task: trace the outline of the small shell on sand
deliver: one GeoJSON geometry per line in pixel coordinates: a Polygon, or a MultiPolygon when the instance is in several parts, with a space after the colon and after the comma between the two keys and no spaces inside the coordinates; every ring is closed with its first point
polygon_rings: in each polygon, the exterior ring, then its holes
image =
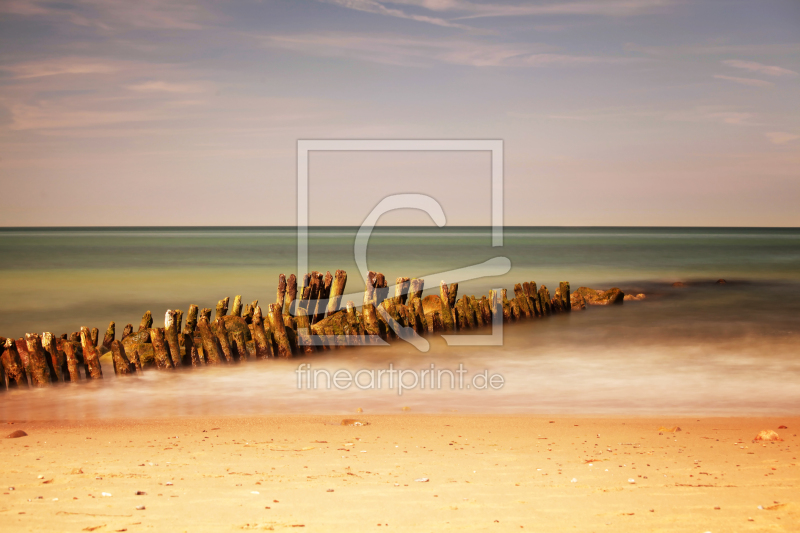
{"type": "Polygon", "coordinates": [[[754,441],[783,441],[775,431],[771,430],[763,430],[755,437],[754,441]]]}
{"type": "Polygon", "coordinates": [[[17,430],[13,432],[6,436],[6,438],[18,438],[23,437],[28,435],[25,431],[21,430],[17,430]]]}
{"type": "Polygon", "coordinates": [[[367,422],[362,421],[354,419],[344,419],[341,421],[341,425],[346,426],[365,426],[370,424],[367,422]]]}

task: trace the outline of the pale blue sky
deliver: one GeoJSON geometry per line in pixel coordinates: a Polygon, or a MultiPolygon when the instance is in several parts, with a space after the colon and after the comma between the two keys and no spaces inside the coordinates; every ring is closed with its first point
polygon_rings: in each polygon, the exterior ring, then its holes
{"type": "MultiPolygon", "coordinates": [[[[795,0],[588,0],[565,2],[498,2],[451,0],[294,0],[217,2],[84,0],[57,2],[2,0],[0,12],[0,225],[291,225],[295,223],[295,149],[297,138],[485,138],[505,140],[505,220],[508,225],[800,225],[800,3],[795,0]]],[[[382,194],[423,191],[441,200],[451,224],[488,224],[488,156],[477,154],[426,156],[319,154],[311,157],[311,223],[357,225],[382,194]]],[[[386,216],[385,223],[430,223],[413,212],[386,216]]]]}

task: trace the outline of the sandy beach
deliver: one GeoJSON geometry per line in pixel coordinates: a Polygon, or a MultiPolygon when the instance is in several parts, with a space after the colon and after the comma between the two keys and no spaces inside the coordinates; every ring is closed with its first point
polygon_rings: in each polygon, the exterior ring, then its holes
{"type": "Polygon", "coordinates": [[[428,415],[375,415],[356,413],[347,416],[369,425],[342,426],[343,416],[281,416],[63,422],[22,421],[6,422],[3,435],[23,429],[29,436],[2,440],[0,512],[3,531],[214,531],[242,530],[365,531],[399,530],[428,531],[484,530],[489,531],[800,531],[797,418],[644,418],[428,415]],[[759,430],[777,430],[782,442],[752,442],[759,430]]]}

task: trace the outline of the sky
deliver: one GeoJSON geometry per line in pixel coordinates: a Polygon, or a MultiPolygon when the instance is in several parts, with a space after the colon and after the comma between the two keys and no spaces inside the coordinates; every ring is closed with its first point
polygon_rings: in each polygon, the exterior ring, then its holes
{"type": "MultiPolygon", "coordinates": [[[[297,139],[501,139],[504,144],[504,221],[506,225],[559,226],[800,226],[800,2],[793,0],[581,0],[570,1],[398,0],[232,0],[228,1],[126,0],[1,1],[0,10],[0,226],[295,225],[297,139]]],[[[442,205],[449,225],[489,225],[491,159],[488,152],[396,153],[313,153],[309,158],[309,222],[316,225],[358,225],[384,196],[401,193],[429,194],[442,205]]],[[[408,210],[385,214],[382,224],[433,224],[424,212],[408,210]]]]}

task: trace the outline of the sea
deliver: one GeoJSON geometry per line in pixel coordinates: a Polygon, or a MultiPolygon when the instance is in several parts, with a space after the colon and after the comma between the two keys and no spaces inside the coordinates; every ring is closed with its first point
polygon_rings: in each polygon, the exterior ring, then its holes
{"type": "MultiPolygon", "coordinates": [[[[390,282],[399,276],[425,278],[425,294],[437,294],[440,280],[459,283],[459,294],[482,296],[492,289],[506,288],[513,298],[513,284],[532,280],[554,292],[560,282],[568,280],[573,291],[582,286],[598,289],[619,288],[627,294],[644,294],[644,299],[503,325],[495,344],[451,345],[438,334],[429,337],[426,352],[405,341],[324,351],[288,360],[249,361],[224,367],[185,368],[174,371],[147,370],[140,376],[116,377],[110,365],[104,362],[104,380],[57,385],[45,389],[0,391],[0,420],[179,417],[184,416],[247,416],[263,414],[432,413],[489,414],[573,414],[611,416],[800,415],[800,228],[580,227],[505,227],[500,244],[487,227],[376,227],[366,247],[366,268],[383,273],[390,282]],[[483,268],[474,279],[453,279],[452,274],[487,262],[511,265],[499,272],[483,268]],[[338,372],[355,380],[333,383],[327,376],[338,372]],[[401,371],[404,387],[386,381],[388,375],[400,380],[401,371]]],[[[308,227],[308,247],[298,252],[298,229],[289,227],[225,227],[113,228],[0,228],[0,336],[17,338],[31,332],[72,333],[82,326],[99,328],[101,336],[114,320],[118,336],[127,322],[137,328],[143,313],[149,309],[160,327],[167,309],[187,310],[190,304],[213,309],[219,299],[241,295],[245,304],[257,300],[262,306],[275,301],[278,275],[298,274],[298,256],[311,271],[348,271],[346,292],[358,307],[365,284],[357,262],[356,227],[308,227]]],[[[490,330],[458,332],[461,336],[487,336],[490,330]]]]}

